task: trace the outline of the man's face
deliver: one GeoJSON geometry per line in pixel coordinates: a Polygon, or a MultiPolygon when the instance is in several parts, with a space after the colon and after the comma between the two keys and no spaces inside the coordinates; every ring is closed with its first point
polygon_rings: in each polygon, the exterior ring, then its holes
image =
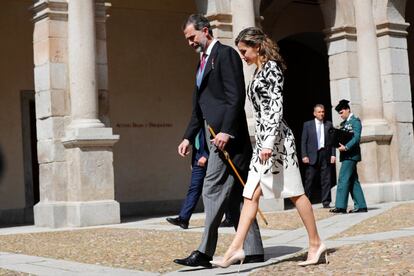
{"type": "Polygon", "coordinates": [[[190,46],[198,53],[204,52],[207,48],[208,40],[208,28],[206,28],[206,27],[201,30],[195,30],[194,26],[193,24],[189,24],[184,30],[184,34],[187,41],[190,46]]]}
{"type": "Polygon", "coordinates": [[[316,107],[314,110],[314,111],[313,115],[316,116],[314,117],[320,121],[323,121],[325,115],[325,111],[324,109],[320,107],[316,107]]]}
{"type": "Polygon", "coordinates": [[[343,120],[345,120],[349,117],[350,113],[350,109],[343,109],[338,112],[338,113],[343,120]]]}

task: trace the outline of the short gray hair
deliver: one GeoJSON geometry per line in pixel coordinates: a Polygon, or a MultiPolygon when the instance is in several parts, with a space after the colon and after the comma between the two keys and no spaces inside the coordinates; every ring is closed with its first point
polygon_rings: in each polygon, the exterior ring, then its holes
{"type": "Polygon", "coordinates": [[[209,29],[208,30],[210,36],[213,36],[213,34],[211,26],[209,21],[207,18],[200,14],[191,14],[186,20],[182,26],[182,30],[186,30],[184,29],[189,25],[193,25],[196,31],[197,30],[201,30],[205,27],[209,29]]]}
{"type": "Polygon", "coordinates": [[[315,111],[317,107],[318,109],[318,107],[324,110],[325,110],[325,108],[323,104],[316,104],[314,107],[314,111],[315,111]]]}

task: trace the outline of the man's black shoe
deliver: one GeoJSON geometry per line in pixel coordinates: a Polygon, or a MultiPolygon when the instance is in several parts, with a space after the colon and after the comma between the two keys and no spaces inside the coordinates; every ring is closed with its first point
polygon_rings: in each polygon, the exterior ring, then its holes
{"type": "Polygon", "coordinates": [[[349,213],[355,213],[368,212],[368,209],[366,208],[356,208],[354,209],[349,211],[349,213]]]}
{"type": "Polygon", "coordinates": [[[210,268],[212,266],[210,262],[213,258],[197,250],[193,251],[189,257],[182,259],[175,259],[174,262],[181,265],[193,267],[201,266],[210,268]]]}
{"type": "Polygon", "coordinates": [[[341,213],[345,214],[347,213],[346,209],[342,208],[335,208],[330,210],[329,211],[329,212],[334,213],[341,213]]]}
{"type": "Polygon", "coordinates": [[[330,208],[330,202],[323,202],[322,205],[323,203],[323,208],[330,208]]]}
{"type": "Polygon", "coordinates": [[[221,227],[233,227],[234,225],[231,220],[227,219],[226,219],[218,226],[221,227]]]}
{"type": "MultiPolygon", "coordinates": [[[[264,262],[264,254],[259,254],[255,255],[246,255],[243,263],[253,263],[264,262]]],[[[237,264],[241,263],[239,262],[235,263],[237,264]]]]}
{"type": "Polygon", "coordinates": [[[188,222],[183,220],[179,217],[175,217],[177,218],[166,218],[166,220],[170,223],[174,225],[176,225],[184,229],[188,229],[189,222],[188,224],[188,222]]]}

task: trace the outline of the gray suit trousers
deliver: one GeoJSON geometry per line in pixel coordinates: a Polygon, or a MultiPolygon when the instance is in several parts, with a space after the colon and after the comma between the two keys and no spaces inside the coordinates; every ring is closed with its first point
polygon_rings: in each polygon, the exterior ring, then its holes
{"type": "MultiPolygon", "coordinates": [[[[221,222],[224,213],[228,206],[234,225],[238,225],[243,198],[242,197],[243,188],[236,178],[233,176],[231,167],[227,163],[224,157],[209,140],[210,135],[206,135],[206,139],[210,152],[206,175],[204,181],[202,193],[206,217],[204,231],[201,243],[198,250],[210,256],[214,255],[216,248],[218,236],[218,228],[221,222]]],[[[264,250],[258,225],[256,219],[251,226],[244,244],[244,248],[246,255],[264,254],[264,250]]],[[[206,134],[210,132],[206,129],[206,134]]]]}

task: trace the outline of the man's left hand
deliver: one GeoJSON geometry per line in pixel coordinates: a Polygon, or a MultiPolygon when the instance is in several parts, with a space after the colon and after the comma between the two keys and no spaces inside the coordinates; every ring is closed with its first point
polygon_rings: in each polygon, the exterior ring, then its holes
{"type": "Polygon", "coordinates": [[[207,158],[204,156],[203,156],[199,158],[198,163],[197,161],[198,166],[203,167],[205,167],[207,162],[207,158]]]}
{"type": "Polygon", "coordinates": [[[211,140],[211,141],[218,149],[223,150],[226,145],[228,142],[230,138],[231,137],[227,134],[221,132],[217,134],[214,139],[211,140]]]}
{"type": "Polygon", "coordinates": [[[336,162],[336,157],[335,156],[331,156],[330,163],[333,164],[336,162]]]}

